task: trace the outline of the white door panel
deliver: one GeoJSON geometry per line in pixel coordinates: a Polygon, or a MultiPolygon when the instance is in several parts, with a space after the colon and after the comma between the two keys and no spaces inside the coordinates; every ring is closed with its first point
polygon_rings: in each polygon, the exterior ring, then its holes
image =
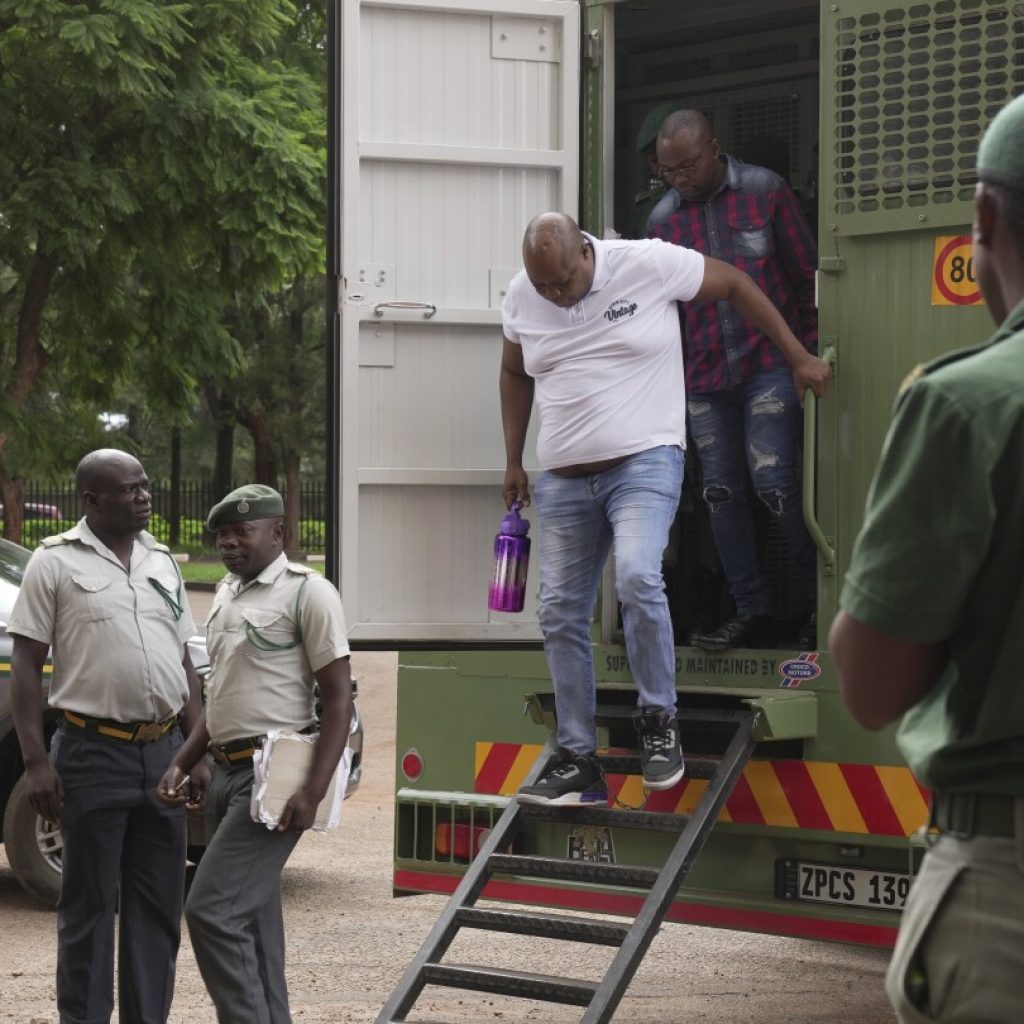
{"type": "Polygon", "coordinates": [[[505,460],[497,392],[501,337],[499,310],[504,287],[520,265],[521,234],[530,217],[547,209],[577,210],[579,10],[566,0],[500,0],[495,3],[345,0],[343,11],[342,367],[341,510],[342,591],[352,639],[383,642],[536,640],[536,536],[529,602],[522,615],[491,613],[486,605],[493,537],[504,509],[499,495],[505,460]]]}

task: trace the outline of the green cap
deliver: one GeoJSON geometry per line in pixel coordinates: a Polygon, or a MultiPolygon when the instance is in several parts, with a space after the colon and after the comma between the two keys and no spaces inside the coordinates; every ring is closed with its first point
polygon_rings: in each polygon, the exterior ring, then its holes
{"type": "Polygon", "coordinates": [[[233,490],[211,509],[207,518],[207,528],[212,532],[225,525],[246,521],[284,516],[284,505],[282,497],[274,488],[260,484],[248,484],[233,490]]]}
{"type": "Polygon", "coordinates": [[[662,123],[669,114],[679,109],[684,109],[678,100],[660,104],[651,109],[644,118],[638,133],[636,145],[636,151],[640,153],[656,143],[658,133],[662,123]]]}
{"type": "Polygon", "coordinates": [[[979,148],[977,163],[979,177],[983,181],[1017,190],[1024,190],[1024,95],[1020,95],[1005,106],[992,121],[986,131],[979,148]]]}

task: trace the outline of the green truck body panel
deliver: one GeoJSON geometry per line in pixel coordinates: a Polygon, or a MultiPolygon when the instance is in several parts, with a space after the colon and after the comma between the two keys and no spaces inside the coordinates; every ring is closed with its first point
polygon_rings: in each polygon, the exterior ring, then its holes
{"type": "MultiPolygon", "coordinates": [[[[684,715],[687,699],[745,702],[760,709],[754,765],[771,762],[774,743],[785,761],[804,761],[823,777],[841,765],[853,792],[858,765],[880,770],[885,785],[906,787],[906,778],[885,773],[902,765],[891,729],[869,735],[846,715],[825,642],[899,384],[914,367],[956,347],[979,343],[992,329],[985,308],[931,304],[936,238],[969,234],[975,143],[991,116],[1024,85],[1013,77],[1011,61],[1022,53],[1019,7],[981,0],[898,6],[866,0],[820,5],[818,203],[820,340],[835,350],[834,386],[815,406],[813,484],[817,520],[836,560],[818,575],[819,650],[810,667],[786,668],[802,658],[793,650],[739,650],[714,655],[687,647],[677,647],[677,683],[684,715]]],[[[407,651],[400,653],[397,751],[396,890],[445,888],[423,879],[460,875],[466,854],[437,852],[437,825],[487,827],[506,798],[477,791],[477,744],[542,745],[550,733],[545,715],[523,713],[552,687],[543,655],[538,649],[407,651]],[[402,777],[403,756],[418,751],[424,770],[413,782],[402,777]]],[[[798,861],[906,875],[920,859],[924,843],[912,835],[725,821],[716,828],[679,897],[679,907],[700,906],[707,912],[690,919],[757,929],[881,943],[891,941],[899,913],[831,902],[795,901],[780,893],[779,872],[798,861]]],[[[608,26],[617,16],[615,5],[588,0],[583,8],[580,219],[597,236],[606,229],[608,86],[608,26]]],[[[595,660],[600,693],[631,696],[631,679],[622,637],[601,638],[595,629],[595,660]]],[[[623,863],[659,865],[671,838],[621,833],[612,835],[614,858],[623,863]]],[[[563,856],[573,840],[564,828],[544,827],[524,838],[524,851],[563,856]]],[[[651,107],[658,98],[651,90],[634,102],[651,107]]],[[[599,852],[601,837],[574,837],[599,852]]]]}

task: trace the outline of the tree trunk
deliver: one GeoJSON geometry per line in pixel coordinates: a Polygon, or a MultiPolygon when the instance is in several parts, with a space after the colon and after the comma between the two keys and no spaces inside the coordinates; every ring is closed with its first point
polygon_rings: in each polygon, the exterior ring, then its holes
{"type": "Polygon", "coordinates": [[[19,476],[9,477],[5,466],[0,462],[0,501],[3,505],[4,531],[5,537],[15,543],[22,543],[23,526],[24,479],[19,476]]]}
{"type": "Polygon", "coordinates": [[[254,482],[264,484],[273,487],[277,487],[277,471],[270,436],[270,428],[265,412],[261,409],[248,408],[236,410],[237,421],[250,433],[253,442],[254,458],[254,482]]]}
{"type": "Polygon", "coordinates": [[[170,467],[170,489],[168,514],[169,522],[169,544],[173,547],[179,546],[181,538],[181,450],[182,446],[181,431],[180,426],[173,426],[171,434],[170,467]]]}
{"type": "MultiPolygon", "coordinates": [[[[18,411],[23,407],[36,381],[51,359],[40,343],[44,308],[58,268],[58,260],[46,252],[43,239],[39,237],[32,267],[25,285],[25,291],[18,315],[13,364],[5,388],[6,405],[18,411]]],[[[5,450],[8,435],[6,431],[0,430],[0,458],[5,450]]],[[[0,368],[6,368],[5,346],[0,346],[0,368]]]]}
{"type": "Polygon", "coordinates": [[[234,400],[210,381],[205,381],[204,386],[204,394],[208,408],[215,425],[215,457],[211,488],[207,503],[210,507],[222,498],[232,489],[233,481],[234,431],[236,425],[234,400]]]}
{"type": "Polygon", "coordinates": [[[299,533],[299,525],[301,509],[300,455],[289,446],[285,456],[285,480],[286,484],[285,503],[285,546],[286,550],[293,553],[299,551],[301,540],[299,533]]]}

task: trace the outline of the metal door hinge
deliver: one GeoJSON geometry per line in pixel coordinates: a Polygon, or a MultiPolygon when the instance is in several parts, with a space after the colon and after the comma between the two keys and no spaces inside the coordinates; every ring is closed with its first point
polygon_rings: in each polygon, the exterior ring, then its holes
{"type": "Polygon", "coordinates": [[[595,70],[600,67],[601,55],[601,42],[599,30],[595,29],[587,33],[585,45],[585,52],[587,64],[590,69],[595,70]]]}
{"type": "Polygon", "coordinates": [[[845,270],[845,260],[841,257],[821,257],[819,260],[819,270],[824,273],[839,273],[845,270]]]}

